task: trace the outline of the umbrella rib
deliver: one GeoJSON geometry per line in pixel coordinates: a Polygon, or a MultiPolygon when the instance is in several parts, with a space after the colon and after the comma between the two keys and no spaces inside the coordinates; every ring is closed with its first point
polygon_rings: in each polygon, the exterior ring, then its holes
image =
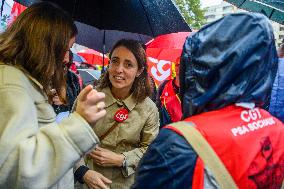
{"type": "Polygon", "coordinates": [[[75,2],[73,6],[72,14],[72,18],[76,19],[74,18],[75,10],[76,6],[78,2],[79,1],[75,0],[75,2]]]}
{"type": "Polygon", "coordinates": [[[244,1],[238,6],[240,7],[244,4],[246,0],[242,0],[244,1]]]}
{"type": "Polygon", "coordinates": [[[274,9],[283,13],[284,13],[284,10],[278,9],[278,8],[265,3],[261,2],[257,0],[251,0],[252,2],[259,3],[260,4],[268,7],[274,9]]]}
{"type": "Polygon", "coordinates": [[[155,36],[154,32],[153,32],[149,18],[144,6],[142,2],[140,1],[142,0],[139,0],[139,2],[141,5],[143,9],[143,10],[145,13],[147,20],[148,24],[149,24],[152,35],[153,36],[155,36]]]}
{"type": "Polygon", "coordinates": [[[2,17],[4,6],[5,0],[2,0],[1,9],[1,17],[2,17]]]}
{"type": "Polygon", "coordinates": [[[270,12],[269,18],[271,18],[271,17],[275,11],[275,9],[272,9],[271,14],[270,12]]]}

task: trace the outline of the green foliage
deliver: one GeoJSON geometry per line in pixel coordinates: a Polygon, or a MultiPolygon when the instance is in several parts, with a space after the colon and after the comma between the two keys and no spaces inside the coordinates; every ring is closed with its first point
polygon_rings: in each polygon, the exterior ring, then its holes
{"type": "Polygon", "coordinates": [[[8,15],[2,15],[1,19],[0,20],[0,30],[1,32],[5,30],[7,28],[7,24],[9,17],[8,15]]]}
{"type": "Polygon", "coordinates": [[[200,29],[206,22],[204,15],[205,10],[202,9],[200,5],[200,0],[174,0],[179,9],[181,13],[184,17],[186,21],[192,29],[200,29]]]}

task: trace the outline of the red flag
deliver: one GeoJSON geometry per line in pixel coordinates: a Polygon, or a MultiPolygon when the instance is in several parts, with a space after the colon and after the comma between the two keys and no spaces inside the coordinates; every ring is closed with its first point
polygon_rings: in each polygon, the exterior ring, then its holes
{"type": "Polygon", "coordinates": [[[9,21],[8,24],[9,27],[16,18],[18,16],[28,7],[26,7],[16,2],[14,2],[11,12],[11,16],[9,21]]]}
{"type": "Polygon", "coordinates": [[[181,54],[182,50],[186,37],[190,35],[190,32],[179,32],[177,33],[173,33],[159,36],[154,39],[150,41],[146,44],[147,48],[146,50],[148,67],[148,71],[155,81],[156,84],[158,85],[165,80],[170,79],[171,79],[172,75],[172,71],[173,63],[174,65],[178,59],[179,61],[181,54]]]}

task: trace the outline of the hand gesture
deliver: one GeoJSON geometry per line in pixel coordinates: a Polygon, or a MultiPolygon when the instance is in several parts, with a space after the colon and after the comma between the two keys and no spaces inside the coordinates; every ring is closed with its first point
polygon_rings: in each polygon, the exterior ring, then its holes
{"type": "Polygon", "coordinates": [[[93,162],[101,166],[105,167],[109,167],[114,166],[121,167],[123,163],[125,157],[123,156],[125,155],[115,153],[107,149],[105,149],[100,147],[96,147],[96,149],[92,151],[89,155],[93,160],[93,162]]]}
{"type": "Polygon", "coordinates": [[[52,100],[54,105],[59,105],[57,106],[62,105],[64,104],[60,101],[60,100],[59,96],[57,95],[53,97],[52,100]]]}
{"type": "Polygon", "coordinates": [[[105,177],[101,174],[97,172],[92,170],[88,170],[83,177],[84,182],[87,184],[90,189],[109,189],[108,185],[112,183],[112,181],[105,177]]]}
{"type": "Polygon", "coordinates": [[[78,96],[77,101],[76,112],[82,116],[91,126],[94,126],[96,122],[106,114],[106,110],[104,109],[105,105],[104,101],[105,95],[105,94],[101,92],[97,92],[91,85],[88,85],[82,90],[78,96]]]}
{"type": "Polygon", "coordinates": [[[57,106],[62,105],[63,105],[63,104],[60,99],[55,89],[51,89],[50,92],[51,93],[53,97],[52,98],[52,103],[55,105],[59,105],[57,106]]]}

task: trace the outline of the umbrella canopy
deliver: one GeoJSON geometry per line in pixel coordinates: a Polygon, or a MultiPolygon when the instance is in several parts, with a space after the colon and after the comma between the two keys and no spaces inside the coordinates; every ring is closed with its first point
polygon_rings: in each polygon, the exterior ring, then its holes
{"type": "Polygon", "coordinates": [[[247,10],[253,12],[258,12],[262,13],[268,17],[268,18],[281,24],[284,24],[284,1],[282,0],[224,0],[238,7],[239,8],[247,10]]]}
{"type": "MultiPolygon", "coordinates": [[[[55,3],[71,14],[75,21],[90,25],[102,30],[116,30],[135,33],[138,33],[150,36],[157,36],[163,34],[184,31],[190,31],[189,27],[175,5],[171,0],[119,0],[86,0],[82,1],[74,0],[44,0],[46,1],[50,1],[55,3]]],[[[29,6],[34,3],[42,1],[40,0],[15,0],[25,6],[29,6]]]]}
{"type": "MultiPolygon", "coordinates": [[[[79,22],[75,22],[76,25],[78,29],[78,34],[76,37],[76,43],[83,45],[87,47],[104,53],[109,52],[113,45],[119,40],[124,38],[129,39],[133,39],[138,41],[143,44],[152,39],[152,37],[140,34],[120,31],[114,30],[100,30],[95,27],[85,24],[79,22]]],[[[10,6],[5,6],[8,5],[8,0],[6,0],[3,5],[3,9],[2,14],[7,15],[7,19],[4,21],[8,22],[0,25],[2,26],[3,24],[2,30],[6,29],[6,25],[11,23],[20,13],[26,9],[26,7],[18,3],[11,0],[9,0],[10,6]]],[[[80,62],[85,62],[83,61],[77,61],[80,62]]],[[[1,21],[4,20],[3,18],[1,21]]]]}
{"type": "Polygon", "coordinates": [[[85,86],[89,84],[93,84],[97,82],[95,81],[98,81],[101,75],[101,71],[97,70],[89,69],[78,69],[79,73],[80,76],[83,82],[84,87],[85,86]]]}
{"type": "Polygon", "coordinates": [[[78,29],[78,34],[76,37],[76,43],[80,44],[100,52],[106,53],[110,51],[113,46],[118,40],[123,39],[133,39],[138,41],[143,44],[147,42],[152,39],[152,37],[145,35],[134,33],[126,32],[115,30],[99,30],[98,28],[84,24],[79,22],[75,22],[76,25],[78,29]]]}
{"type": "Polygon", "coordinates": [[[181,55],[182,50],[186,37],[190,35],[190,32],[177,32],[179,33],[175,33],[167,34],[159,36],[152,40],[147,43],[146,44],[147,49],[146,50],[148,67],[148,71],[153,78],[156,84],[158,85],[162,82],[167,79],[170,79],[172,76],[172,64],[176,63],[179,59],[181,55]]]}
{"type": "Polygon", "coordinates": [[[103,66],[107,65],[108,65],[109,59],[107,56],[103,56],[103,54],[92,49],[86,49],[88,50],[84,50],[77,52],[77,54],[83,57],[86,61],[88,63],[92,65],[98,65],[100,66],[105,65],[103,66]],[[103,60],[104,60],[104,64],[103,65],[103,60]]]}
{"type": "Polygon", "coordinates": [[[76,62],[80,63],[83,62],[88,62],[85,60],[86,59],[81,56],[75,53],[73,53],[73,61],[76,62]]]}

